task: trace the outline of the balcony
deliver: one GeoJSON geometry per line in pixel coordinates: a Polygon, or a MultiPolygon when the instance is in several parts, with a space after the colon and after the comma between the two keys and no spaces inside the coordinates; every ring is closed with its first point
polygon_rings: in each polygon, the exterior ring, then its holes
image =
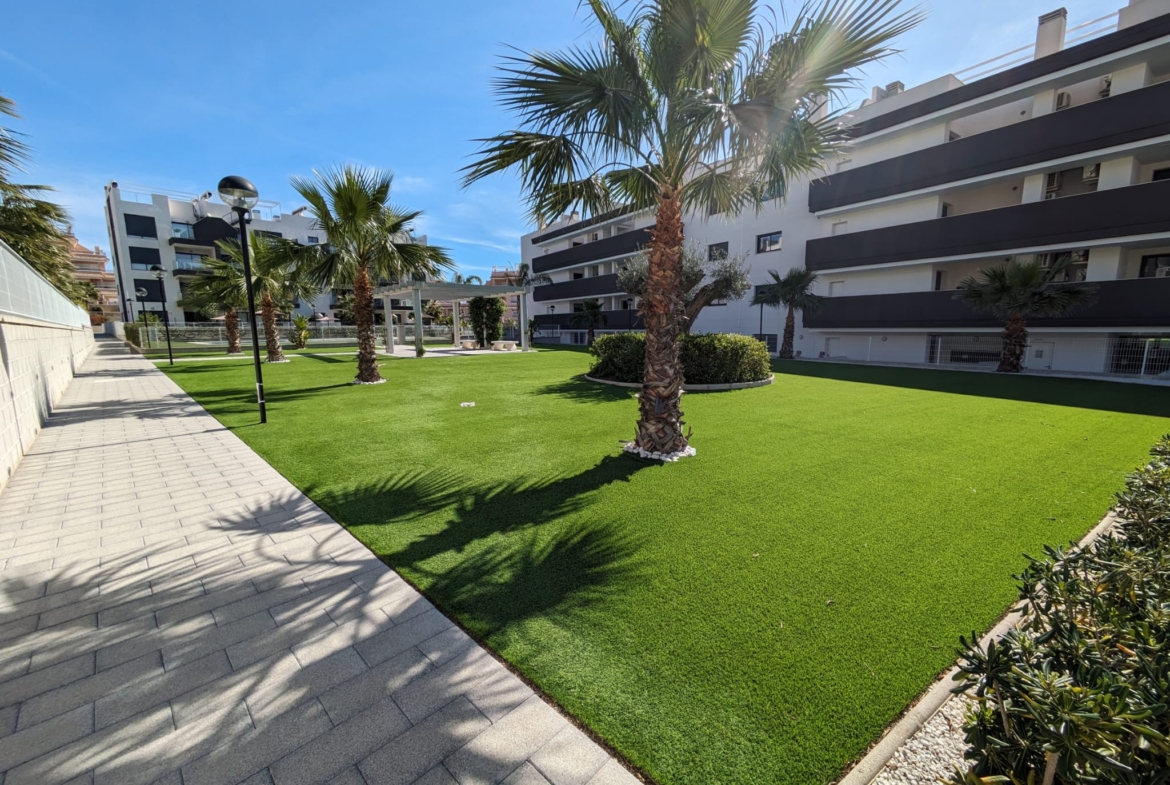
{"type": "Polygon", "coordinates": [[[184,230],[183,234],[189,236],[173,237],[168,239],[168,243],[172,246],[178,245],[204,247],[215,247],[217,240],[238,240],[239,232],[222,218],[210,216],[199,220],[188,231],[184,230]]]}
{"type": "Polygon", "coordinates": [[[630,254],[635,252],[650,242],[650,228],[634,230],[617,235],[550,253],[546,255],[535,257],[532,264],[535,272],[540,273],[572,266],[630,254]]]}
{"type": "Polygon", "coordinates": [[[624,291],[619,287],[617,274],[612,274],[578,279],[535,287],[533,291],[534,300],[538,302],[596,297],[618,294],[624,291]]]}
{"type": "Polygon", "coordinates": [[[830,270],[977,254],[987,254],[1018,249],[1077,244],[1090,241],[1170,232],[1170,181],[1161,181],[1061,198],[811,240],[806,244],[806,266],[813,271],[830,270]]]}
{"type": "Polygon", "coordinates": [[[1093,102],[829,176],[810,183],[809,210],[816,212],[909,192],[948,183],[1170,134],[1170,86],[1168,82],[1093,102]]]}
{"type": "MultiPolygon", "coordinates": [[[[635,308],[627,310],[608,310],[602,312],[605,318],[605,325],[599,329],[608,330],[641,330],[644,325],[635,308]]],[[[582,327],[573,327],[572,322],[574,314],[570,313],[562,314],[542,314],[533,316],[540,328],[557,326],[563,329],[586,329],[582,327]]]]}
{"type": "MultiPolygon", "coordinates": [[[[954,299],[955,291],[930,291],[890,294],[851,296],[827,298],[821,311],[804,316],[804,327],[818,330],[852,329],[881,330],[885,329],[1000,328],[1003,323],[993,317],[975,312],[968,304],[954,299]]],[[[1061,319],[1034,319],[1029,321],[1029,328],[1131,328],[1170,327],[1170,278],[1144,278],[1095,282],[1098,287],[1097,302],[1092,306],[1061,319]]]]}

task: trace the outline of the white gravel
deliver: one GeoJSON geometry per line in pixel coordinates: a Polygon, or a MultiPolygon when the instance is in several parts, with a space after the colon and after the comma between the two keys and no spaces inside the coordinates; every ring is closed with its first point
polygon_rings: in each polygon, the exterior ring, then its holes
{"type": "Polygon", "coordinates": [[[964,765],[963,754],[967,747],[963,738],[962,725],[969,700],[966,696],[954,696],[947,701],[920,730],[903,745],[873,781],[871,785],[936,785],[941,779],[952,776],[956,768],[964,765]]]}

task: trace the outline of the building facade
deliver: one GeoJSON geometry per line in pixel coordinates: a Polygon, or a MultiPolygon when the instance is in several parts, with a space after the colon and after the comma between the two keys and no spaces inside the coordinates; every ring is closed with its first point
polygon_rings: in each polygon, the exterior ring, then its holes
{"type": "MultiPolygon", "coordinates": [[[[111,182],[105,189],[105,208],[122,320],[133,321],[144,309],[161,315],[165,295],[166,310],[172,325],[201,321],[200,315],[178,306],[188,284],[203,272],[203,258],[216,254],[218,240],[238,240],[239,235],[229,208],[213,199],[211,191],[200,195],[184,194],[111,182]],[[156,280],[150,269],[157,265],[165,271],[162,280],[156,280]],[[137,293],[141,288],[146,294],[140,298],[137,293]]],[[[279,203],[262,201],[251,212],[249,231],[287,239],[306,245],[325,243],[327,239],[302,209],[283,214],[279,203]]],[[[307,314],[324,313],[331,316],[336,297],[333,291],[325,291],[313,303],[299,303],[295,312],[307,314]]]]}
{"type": "Polygon", "coordinates": [[[70,259],[74,269],[74,276],[76,280],[93,284],[98,294],[97,300],[86,304],[93,323],[98,324],[119,319],[118,292],[114,273],[108,269],[108,258],[99,247],[88,248],[80,244],[72,231],[72,226],[66,229],[66,240],[69,246],[70,259]]]}
{"type": "MultiPolygon", "coordinates": [[[[706,252],[746,256],[755,285],[769,281],[768,271],[804,266],[818,274],[817,292],[827,297],[825,308],[799,318],[795,348],[805,358],[974,367],[993,365],[999,356],[1001,324],[953,298],[960,280],[1007,259],[1069,262],[1067,279],[1088,281],[1098,288],[1096,304],[1061,319],[1033,319],[1027,363],[1031,370],[1154,377],[1170,373],[1170,166],[1170,0],[1134,0],[1115,15],[1070,29],[1063,9],[1039,18],[1035,44],[974,68],[974,76],[949,75],[907,90],[899,82],[879,89],[851,116],[853,142],[820,179],[795,185],[784,202],[769,203],[758,215],[689,215],[685,229],[688,241],[706,252]]],[[[652,214],[616,214],[580,221],[571,217],[522,239],[524,260],[554,281],[533,291],[532,310],[546,327],[545,337],[570,342],[584,340],[568,329],[574,304],[596,296],[605,304],[610,329],[637,329],[636,305],[615,285],[618,266],[647,241],[652,214]]],[[[751,308],[746,300],[704,309],[694,329],[759,334],[774,348],[785,316],[772,309],[751,308]]]]}

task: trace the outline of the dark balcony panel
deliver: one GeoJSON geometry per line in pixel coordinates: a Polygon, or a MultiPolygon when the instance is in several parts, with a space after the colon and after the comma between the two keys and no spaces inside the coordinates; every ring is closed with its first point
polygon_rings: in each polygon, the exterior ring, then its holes
{"type": "Polygon", "coordinates": [[[124,220],[127,236],[137,238],[149,238],[158,239],[156,220],[151,216],[147,216],[128,213],[124,213],[124,220]]]}
{"type": "Polygon", "coordinates": [[[633,253],[649,243],[650,239],[650,228],[634,230],[611,237],[565,249],[533,258],[533,270],[538,273],[559,269],[570,266],[602,260],[633,253]]]}
{"type": "Polygon", "coordinates": [[[169,238],[169,244],[190,246],[215,247],[217,240],[234,240],[238,242],[239,231],[222,218],[209,216],[199,220],[193,227],[193,239],[175,238],[169,238]]]}
{"type": "MultiPolygon", "coordinates": [[[[636,308],[628,310],[610,310],[602,312],[606,320],[602,330],[642,330],[644,326],[636,308]]],[[[538,326],[543,327],[559,326],[563,329],[586,329],[572,326],[573,313],[556,313],[535,315],[538,326]]]]}
{"type": "Polygon", "coordinates": [[[1170,232],[1170,184],[1168,180],[907,224],[811,240],[806,244],[806,266],[816,271],[973,254],[988,254],[1018,248],[1051,246],[1136,235],[1170,232]]]}
{"type": "MultiPolygon", "coordinates": [[[[954,290],[837,297],[827,298],[823,308],[816,313],[804,314],[804,327],[811,329],[871,329],[999,328],[1004,323],[991,316],[975,312],[969,305],[954,298],[954,290]]],[[[1170,327],[1170,278],[1098,281],[1097,303],[1061,319],[1033,319],[1027,323],[1032,330],[1050,327],[1081,328],[1129,328],[1170,327]]]]}
{"type": "Polygon", "coordinates": [[[1170,35],[1170,15],[1163,15],[1125,29],[1116,31],[1086,42],[1072,46],[1054,54],[1013,67],[946,92],[900,108],[859,123],[853,127],[852,134],[855,138],[874,133],[1036,79],[1170,35]]]}
{"type": "Polygon", "coordinates": [[[590,227],[635,212],[630,207],[621,207],[560,228],[550,230],[532,238],[530,243],[539,244],[563,236],[585,230],[590,227]]]}
{"type": "Polygon", "coordinates": [[[618,276],[614,274],[578,279],[535,287],[533,291],[534,300],[540,302],[545,301],[595,297],[618,294],[623,291],[618,284],[618,276]]]}
{"type": "Polygon", "coordinates": [[[1170,134],[1170,81],[1043,116],[829,176],[810,183],[809,210],[815,212],[916,190],[1119,145],[1170,134]]]}

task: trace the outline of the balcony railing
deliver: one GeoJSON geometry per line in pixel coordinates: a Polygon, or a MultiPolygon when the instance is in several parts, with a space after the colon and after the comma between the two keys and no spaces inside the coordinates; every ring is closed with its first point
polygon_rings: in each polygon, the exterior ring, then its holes
{"type": "Polygon", "coordinates": [[[535,272],[546,272],[570,266],[632,254],[650,242],[650,228],[637,229],[607,238],[575,246],[534,258],[532,265],[535,272]]]}
{"type": "Polygon", "coordinates": [[[584,278],[558,283],[535,287],[533,291],[534,300],[538,302],[604,296],[622,293],[616,273],[588,278],[584,278]]]}
{"type": "MultiPolygon", "coordinates": [[[[954,299],[955,291],[920,292],[836,297],[827,298],[820,311],[803,315],[804,327],[811,329],[872,329],[999,328],[1003,323],[994,317],[976,312],[967,303],[954,299]]],[[[1170,328],[1170,278],[1143,278],[1095,282],[1098,288],[1096,304],[1063,318],[1030,319],[1029,327],[1108,328],[1170,328]]]]}
{"type": "MultiPolygon", "coordinates": [[[[627,330],[642,329],[644,325],[636,309],[624,310],[608,310],[602,312],[605,317],[605,323],[601,329],[612,330],[627,330]]],[[[539,327],[559,327],[563,329],[573,329],[573,313],[559,313],[555,314],[540,314],[534,316],[539,327]]]]}
{"type": "Polygon", "coordinates": [[[946,143],[829,176],[810,183],[809,210],[815,212],[912,191],[1170,134],[1170,83],[1162,83],[946,143]]]}
{"type": "Polygon", "coordinates": [[[930,220],[811,240],[806,244],[806,266],[811,270],[827,270],[978,254],[992,254],[1008,250],[1073,244],[1090,241],[1170,232],[1170,181],[1156,182],[930,220]]]}

